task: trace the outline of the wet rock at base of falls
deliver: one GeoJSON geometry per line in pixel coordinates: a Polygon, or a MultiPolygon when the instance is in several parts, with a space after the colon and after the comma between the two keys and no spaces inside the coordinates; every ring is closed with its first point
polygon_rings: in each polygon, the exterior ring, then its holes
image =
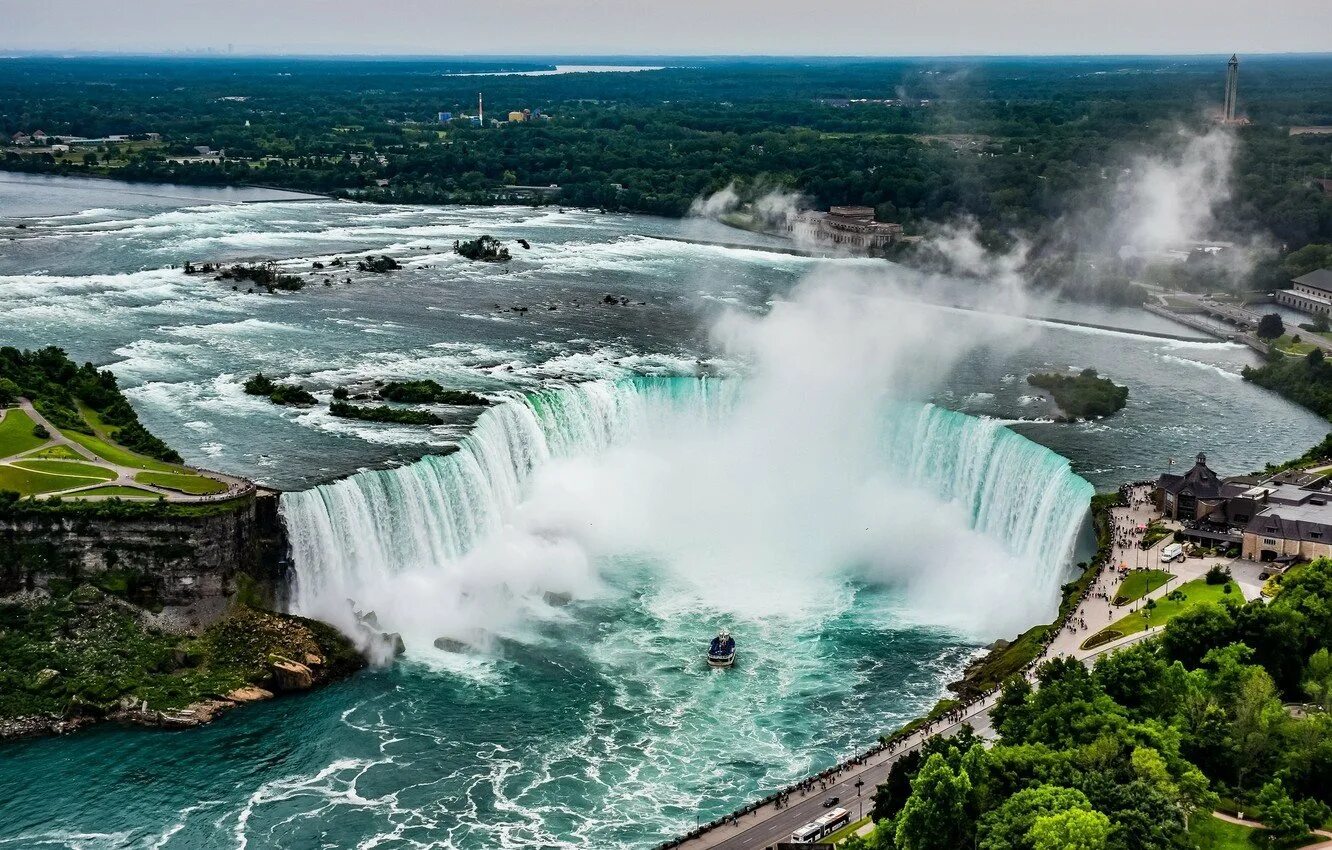
{"type": "Polygon", "coordinates": [[[270,663],[274,687],[278,691],[297,691],[306,690],[313,686],[314,682],[313,673],[310,668],[303,664],[286,658],[274,657],[270,663]]]}
{"type": "Polygon", "coordinates": [[[553,607],[563,607],[568,605],[572,600],[571,594],[564,592],[557,592],[547,591],[543,593],[542,600],[553,607]]]}
{"type": "Polygon", "coordinates": [[[462,641],[453,638],[445,637],[437,637],[433,643],[436,648],[447,652],[464,653],[469,651],[469,645],[462,641]]]}

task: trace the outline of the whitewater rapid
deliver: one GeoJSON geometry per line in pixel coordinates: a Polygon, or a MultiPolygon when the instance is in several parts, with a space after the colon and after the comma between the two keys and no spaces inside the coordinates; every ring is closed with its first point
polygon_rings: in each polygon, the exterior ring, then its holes
{"type": "MultiPolygon", "coordinates": [[[[744,381],[679,377],[596,381],[525,394],[486,411],[454,453],[391,469],[364,472],[333,483],[284,495],[281,506],[294,560],[293,607],[299,612],[345,623],[348,598],[359,602],[398,579],[457,585],[458,591],[438,617],[480,626],[464,609],[481,606],[539,609],[552,593],[577,597],[595,589],[595,565],[569,565],[568,554],[552,541],[566,532],[546,516],[533,534],[540,551],[516,544],[499,550],[499,559],[473,559],[479,548],[492,547],[523,522],[535,475],[553,467],[576,479],[584,473],[558,464],[605,455],[675,422],[701,433],[725,427],[745,392],[744,381]],[[514,560],[535,558],[532,569],[512,570],[514,560]]],[[[873,492],[888,491],[884,504],[899,512],[904,502],[935,515],[920,522],[924,527],[959,520],[965,527],[940,533],[969,532],[993,548],[989,554],[965,550],[976,562],[955,565],[954,577],[982,584],[1006,568],[1032,606],[1021,612],[1052,610],[1086,519],[1092,486],[1071,471],[1067,460],[991,419],[965,415],[930,404],[894,404],[882,412],[871,456],[856,461],[876,477],[873,492]],[[935,501],[920,505],[919,493],[935,501]]],[[[891,526],[893,537],[928,536],[900,541],[901,561],[890,576],[870,570],[869,578],[914,582],[913,562],[928,570],[931,551],[912,553],[912,546],[934,547],[934,540],[911,519],[891,526]]],[[[859,550],[835,541],[806,558],[795,581],[850,565],[814,562],[825,550],[830,558],[856,560],[859,550]]],[[[699,553],[673,540],[658,547],[644,546],[645,555],[688,560],[699,553]]],[[[378,596],[380,621],[396,629],[392,602],[378,596]]],[[[596,509],[614,515],[615,504],[596,509]]],[[[638,555],[630,548],[613,554],[638,555]]]]}

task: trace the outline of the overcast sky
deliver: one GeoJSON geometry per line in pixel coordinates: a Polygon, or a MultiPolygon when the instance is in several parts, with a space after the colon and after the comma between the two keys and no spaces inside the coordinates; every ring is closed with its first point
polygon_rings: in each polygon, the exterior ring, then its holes
{"type": "Polygon", "coordinates": [[[871,55],[1324,52],[1332,49],[1332,0],[843,0],[389,0],[0,0],[0,51],[225,51],[230,43],[237,53],[581,54],[736,54],[871,55]]]}

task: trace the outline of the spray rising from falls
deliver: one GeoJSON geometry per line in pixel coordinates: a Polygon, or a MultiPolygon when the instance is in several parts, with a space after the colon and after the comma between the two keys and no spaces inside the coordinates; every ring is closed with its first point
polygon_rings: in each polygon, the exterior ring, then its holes
{"type": "Polygon", "coordinates": [[[828,600],[848,581],[879,582],[903,587],[911,617],[986,635],[1022,627],[1053,608],[1093,490],[1058,455],[991,420],[975,418],[929,405],[891,403],[877,413],[872,434],[776,451],[761,439],[765,425],[747,421],[745,382],[688,378],[641,378],[591,383],[534,393],[488,410],[455,453],[286,495],[281,502],[296,564],[294,603],[299,612],[346,623],[349,599],[376,610],[384,627],[402,632],[413,650],[443,634],[466,642],[551,611],[550,600],[604,593],[603,575],[618,564],[651,564],[674,587],[690,588],[680,608],[714,610],[736,619],[786,616],[828,600]]]}

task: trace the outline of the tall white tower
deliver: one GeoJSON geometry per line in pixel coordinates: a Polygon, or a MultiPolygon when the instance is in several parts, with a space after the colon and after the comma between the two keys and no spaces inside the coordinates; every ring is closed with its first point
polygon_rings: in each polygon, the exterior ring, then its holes
{"type": "Polygon", "coordinates": [[[1239,65],[1237,55],[1232,55],[1228,63],[1228,67],[1222,121],[1226,124],[1234,124],[1237,102],[1238,66],[1239,65]]]}
{"type": "Polygon", "coordinates": [[[483,97],[482,93],[478,93],[478,123],[484,127],[483,97]]]}

